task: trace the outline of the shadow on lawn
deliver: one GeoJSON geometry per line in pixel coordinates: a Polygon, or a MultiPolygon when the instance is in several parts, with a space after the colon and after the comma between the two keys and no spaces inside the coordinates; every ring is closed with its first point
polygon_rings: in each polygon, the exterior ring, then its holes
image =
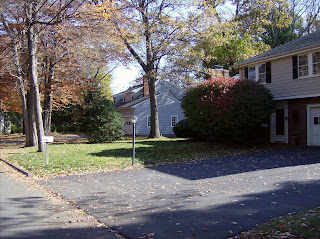
{"type": "MultiPolygon", "coordinates": [[[[311,164],[320,163],[320,147],[287,147],[289,148],[268,149],[255,152],[241,154],[237,154],[230,156],[219,157],[210,159],[174,164],[169,164],[157,166],[151,166],[150,168],[158,171],[191,180],[195,180],[229,175],[254,171],[286,167],[311,164]]],[[[136,157],[146,165],[158,164],[165,163],[161,155],[167,153],[162,151],[168,150],[175,157],[183,152],[185,154],[192,153],[197,145],[193,143],[192,147],[186,147],[179,150],[173,146],[166,149],[162,146],[164,142],[139,142],[138,144],[143,145],[147,144],[148,148],[141,147],[136,149],[136,157]]],[[[114,157],[131,157],[132,153],[132,149],[118,149],[114,150],[106,150],[94,154],[95,156],[114,157]]]]}
{"type": "MultiPolygon", "coordinates": [[[[177,159],[177,161],[187,161],[183,157],[191,156],[198,152],[200,154],[220,152],[221,153],[222,151],[219,146],[212,143],[206,142],[201,142],[189,141],[141,141],[136,142],[136,146],[135,150],[136,154],[136,158],[145,165],[153,165],[166,163],[174,161],[177,159]]],[[[100,152],[90,154],[92,155],[100,157],[132,158],[132,147],[127,148],[122,148],[110,150],[104,150],[100,152]]],[[[235,149],[229,149],[233,151],[235,149]]]]}

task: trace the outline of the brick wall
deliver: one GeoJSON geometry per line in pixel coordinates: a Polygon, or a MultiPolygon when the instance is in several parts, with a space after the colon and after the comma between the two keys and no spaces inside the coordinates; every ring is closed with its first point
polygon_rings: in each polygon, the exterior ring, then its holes
{"type": "Polygon", "coordinates": [[[320,102],[320,97],[316,97],[314,98],[310,98],[298,99],[288,100],[288,127],[289,143],[294,143],[294,136],[296,136],[297,140],[297,144],[302,145],[307,145],[307,105],[310,104],[319,104],[320,102]]]}

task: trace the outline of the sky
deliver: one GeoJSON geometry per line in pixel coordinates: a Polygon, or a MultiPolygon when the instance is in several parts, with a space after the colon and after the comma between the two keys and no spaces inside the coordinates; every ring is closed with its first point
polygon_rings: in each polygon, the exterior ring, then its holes
{"type": "Polygon", "coordinates": [[[133,65],[132,65],[128,67],[124,67],[122,66],[117,68],[112,72],[112,76],[111,89],[113,94],[116,94],[123,91],[127,89],[134,80],[136,80],[137,77],[141,75],[140,70],[137,66],[133,65]]]}

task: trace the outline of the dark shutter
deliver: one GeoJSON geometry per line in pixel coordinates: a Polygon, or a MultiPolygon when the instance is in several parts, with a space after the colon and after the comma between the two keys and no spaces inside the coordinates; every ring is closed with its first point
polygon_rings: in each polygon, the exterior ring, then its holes
{"type": "Polygon", "coordinates": [[[245,67],[244,71],[245,69],[245,79],[249,79],[248,74],[248,67],[245,67]]]}
{"type": "Polygon", "coordinates": [[[297,79],[298,77],[298,58],[297,56],[293,56],[292,59],[292,63],[293,75],[293,79],[297,79]]]}
{"type": "Polygon", "coordinates": [[[266,83],[271,83],[271,62],[267,62],[266,65],[266,83]]]}

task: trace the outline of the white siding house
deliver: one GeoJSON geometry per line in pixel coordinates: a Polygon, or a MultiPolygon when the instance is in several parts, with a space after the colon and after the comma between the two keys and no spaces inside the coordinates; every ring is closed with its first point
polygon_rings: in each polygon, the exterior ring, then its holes
{"type": "MultiPolygon", "coordinates": [[[[136,135],[148,136],[150,132],[150,103],[148,90],[145,84],[141,84],[130,88],[125,91],[113,96],[115,106],[117,110],[122,116],[125,122],[123,127],[125,135],[132,135],[133,128],[131,122],[131,116],[137,116],[136,131],[136,135]]],[[[156,86],[159,121],[160,135],[174,135],[173,128],[176,123],[185,118],[183,111],[181,108],[181,100],[185,91],[168,82],[158,81],[156,86]]]]}
{"type": "Polygon", "coordinates": [[[271,91],[277,103],[277,107],[270,121],[270,138],[271,142],[277,142],[290,143],[304,145],[320,145],[320,30],[309,34],[244,61],[240,62],[235,65],[240,71],[240,79],[246,78],[260,82],[271,91]]]}

